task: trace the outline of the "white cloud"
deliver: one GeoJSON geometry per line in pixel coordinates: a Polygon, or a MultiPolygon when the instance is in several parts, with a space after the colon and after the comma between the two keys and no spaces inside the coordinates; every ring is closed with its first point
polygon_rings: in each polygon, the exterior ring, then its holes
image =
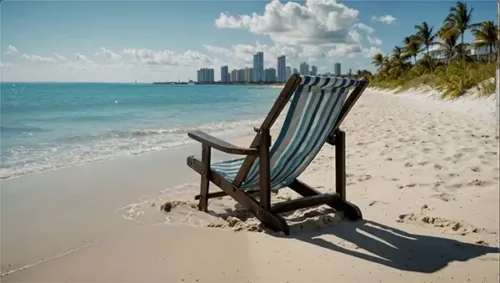
{"type": "Polygon", "coordinates": [[[360,54],[362,51],[361,46],[358,44],[336,44],[335,47],[328,52],[328,55],[334,57],[343,57],[347,56],[349,58],[353,58],[360,54]]]}
{"type": "Polygon", "coordinates": [[[56,53],[54,53],[54,56],[59,60],[63,61],[67,61],[67,58],[63,56],[56,53]]]}
{"type": "Polygon", "coordinates": [[[8,54],[12,54],[17,53],[19,52],[16,47],[15,47],[11,45],[10,44],[7,48],[7,50],[3,53],[8,54]]]}
{"type": "Polygon", "coordinates": [[[161,50],[139,49],[124,49],[122,52],[123,55],[131,58],[134,62],[138,62],[150,65],[182,66],[192,66],[205,65],[203,66],[214,64],[213,59],[206,55],[198,52],[189,50],[183,53],[178,53],[168,50],[161,50]]]}
{"type": "Polygon", "coordinates": [[[33,55],[23,54],[23,58],[26,60],[34,62],[42,62],[53,63],[55,62],[54,58],[50,57],[51,56],[47,57],[37,55],[33,55]]]}
{"type": "Polygon", "coordinates": [[[117,60],[122,58],[122,56],[110,50],[103,47],[101,47],[98,52],[97,52],[93,55],[98,56],[103,56],[110,59],[117,60]]]}
{"type": "Polygon", "coordinates": [[[77,53],[73,54],[73,55],[77,61],[87,63],[89,63],[94,62],[92,60],[88,59],[88,57],[84,55],[79,53],[77,53]]]}
{"type": "Polygon", "coordinates": [[[223,13],[215,20],[215,25],[220,28],[233,28],[247,29],[254,34],[263,35],[269,35],[274,42],[281,43],[285,43],[293,45],[300,44],[310,44],[355,43],[359,42],[359,38],[355,38],[356,34],[352,32],[357,24],[357,17],[359,12],[333,0],[307,0],[305,5],[292,2],[282,3],[277,0],[274,0],[267,4],[262,15],[258,14],[234,16],[223,13]]]}
{"type": "Polygon", "coordinates": [[[321,47],[310,45],[304,45],[302,46],[302,50],[299,55],[299,56],[307,61],[311,62],[315,62],[319,59],[323,58],[328,54],[321,47]]]}
{"type": "Polygon", "coordinates": [[[375,29],[363,23],[358,23],[357,25],[358,29],[366,31],[368,33],[372,33],[376,30],[375,29]]]}
{"type": "Polygon", "coordinates": [[[381,22],[387,24],[391,24],[395,22],[396,20],[396,18],[390,15],[379,16],[381,17],[373,16],[371,20],[381,22]]]}
{"type": "Polygon", "coordinates": [[[277,44],[273,46],[271,46],[264,44],[257,43],[255,45],[237,44],[233,45],[229,48],[209,45],[204,45],[205,49],[212,53],[225,58],[225,62],[229,63],[239,68],[242,67],[251,66],[253,62],[253,55],[258,52],[264,52],[264,59],[265,63],[272,65],[276,64],[277,57],[283,55],[287,56],[287,59],[294,59],[298,57],[299,53],[297,49],[293,46],[277,44]]]}
{"type": "Polygon", "coordinates": [[[13,64],[12,66],[12,63],[6,63],[0,62],[0,69],[8,69],[12,68],[13,64]]]}
{"type": "Polygon", "coordinates": [[[384,53],[379,47],[372,46],[369,48],[364,48],[363,47],[362,52],[365,58],[371,58],[375,55],[379,53],[381,54],[385,54],[384,53]]]}
{"type": "Polygon", "coordinates": [[[380,39],[376,37],[372,37],[368,35],[367,38],[370,44],[373,45],[379,46],[382,45],[382,40],[380,40],[380,39]]]}

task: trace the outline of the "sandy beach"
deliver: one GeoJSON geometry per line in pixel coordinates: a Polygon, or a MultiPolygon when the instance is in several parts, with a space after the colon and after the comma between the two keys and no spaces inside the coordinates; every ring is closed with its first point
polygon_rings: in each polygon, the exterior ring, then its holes
{"type": "MultiPolygon", "coordinates": [[[[267,231],[229,198],[215,199],[209,202],[210,214],[198,212],[192,199],[199,187],[199,177],[186,166],[185,159],[190,154],[200,155],[200,146],[195,144],[176,149],[53,171],[1,182],[1,282],[313,282],[499,282],[499,137],[494,114],[495,106],[494,97],[481,98],[465,97],[451,102],[438,99],[435,94],[412,91],[396,94],[369,89],[362,96],[341,127],[347,134],[347,198],[362,209],[364,220],[353,222],[343,220],[342,215],[323,207],[312,208],[285,215],[292,231],[289,237],[267,231]],[[167,213],[161,210],[167,201],[172,207],[167,213]]],[[[326,145],[300,179],[322,192],[334,191],[334,149],[326,145]]],[[[287,188],[272,197],[276,199],[296,198],[287,188]]],[[[246,135],[232,142],[247,146],[253,137],[246,135]]]]}

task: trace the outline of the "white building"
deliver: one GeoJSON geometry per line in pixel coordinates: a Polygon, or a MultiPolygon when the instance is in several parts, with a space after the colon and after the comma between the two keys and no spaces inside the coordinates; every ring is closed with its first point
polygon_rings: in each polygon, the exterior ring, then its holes
{"type": "Polygon", "coordinates": [[[315,65],[311,66],[311,68],[310,75],[312,76],[316,76],[317,74],[317,66],[313,66],[315,65]]]}
{"type": "Polygon", "coordinates": [[[285,81],[286,81],[291,77],[292,73],[292,69],[288,66],[286,68],[285,81]]]}
{"type": "Polygon", "coordinates": [[[338,77],[341,75],[341,64],[339,63],[335,63],[334,68],[335,66],[335,76],[338,77]]]}
{"type": "Polygon", "coordinates": [[[203,68],[197,71],[197,82],[202,83],[210,83],[214,82],[214,69],[203,68]]]}
{"type": "Polygon", "coordinates": [[[277,81],[276,70],[277,69],[271,68],[267,68],[269,69],[265,69],[265,75],[264,82],[275,82],[277,81]]]}
{"type": "Polygon", "coordinates": [[[302,75],[307,75],[311,74],[309,72],[309,65],[305,62],[301,62],[299,68],[301,76],[302,75]]]}
{"type": "Polygon", "coordinates": [[[222,66],[221,69],[221,80],[220,78],[221,83],[227,83],[231,81],[229,79],[228,66],[222,66]]]}
{"type": "Polygon", "coordinates": [[[263,52],[257,52],[253,57],[253,81],[258,82],[264,81],[264,57],[263,52]]]}
{"type": "Polygon", "coordinates": [[[286,81],[288,77],[286,75],[286,58],[284,55],[277,58],[277,81],[280,82],[284,82],[286,81]]]}

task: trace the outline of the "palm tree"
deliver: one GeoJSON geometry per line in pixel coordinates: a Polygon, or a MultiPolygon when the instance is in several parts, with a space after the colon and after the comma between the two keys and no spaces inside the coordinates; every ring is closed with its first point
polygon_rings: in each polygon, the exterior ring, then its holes
{"type": "Polygon", "coordinates": [[[372,64],[380,71],[384,66],[384,56],[382,54],[378,53],[374,55],[373,58],[372,64]]]}
{"type": "MultiPolygon", "coordinates": [[[[415,35],[415,39],[426,47],[426,52],[427,58],[431,58],[430,57],[429,52],[429,48],[430,46],[435,44],[435,40],[434,42],[436,36],[433,32],[433,27],[428,25],[425,21],[420,25],[416,25],[415,28],[417,31],[415,35]]],[[[428,59],[430,61],[427,63],[431,64],[430,60],[428,59]]],[[[431,69],[432,71],[432,66],[431,69]]]]}
{"type": "Polygon", "coordinates": [[[399,46],[395,46],[392,51],[392,53],[390,59],[390,68],[389,73],[394,77],[401,75],[401,73],[405,70],[406,66],[406,61],[408,58],[404,52],[403,48],[399,46]]]}
{"type": "MultiPolygon", "coordinates": [[[[471,21],[472,17],[471,16],[473,9],[472,7],[468,8],[467,3],[458,1],[456,5],[450,8],[450,13],[446,18],[444,23],[446,28],[451,32],[459,32],[461,40],[461,45],[464,46],[464,35],[465,31],[471,27],[471,21]]],[[[461,56],[463,57],[464,65],[465,67],[465,56],[461,56]]]]}
{"type": "Polygon", "coordinates": [[[421,49],[421,44],[418,40],[417,36],[413,35],[410,36],[406,37],[405,37],[403,41],[405,47],[404,47],[406,55],[410,57],[413,57],[416,64],[416,58],[421,49]]]}
{"type": "Polygon", "coordinates": [[[493,57],[493,48],[496,47],[498,38],[498,26],[492,21],[485,21],[478,24],[471,25],[472,30],[471,30],[474,36],[475,40],[475,46],[479,48],[487,46],[489,47],[489,52],[488,61],[492,63],[493,57]]]}
{"type": "Polygon", "coordinates": [[[446,60],[446,64],[449,65],[451,60],[457,55],[459,54],[458,46],[457,43],[459,35],[458,33],[457,33],[438,32],[439,36],[441,40],[442,41],[437,43],[440,47],[439,49],[445,54],[446,60]]]}

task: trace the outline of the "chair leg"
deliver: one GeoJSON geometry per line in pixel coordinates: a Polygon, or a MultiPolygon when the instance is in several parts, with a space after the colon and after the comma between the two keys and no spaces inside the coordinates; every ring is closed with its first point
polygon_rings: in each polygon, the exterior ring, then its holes
{"type": "Polygon", "coordinates": [[[201,174],[200,191],[200,195],[198,209],[207,213],[208,205],[209,186],[210,180],[210,175],[211,169],[210,171],[211,155],[211,148],[207,145],[204,144],[202,147],[202,162],[203,168],[201,174]]]}
{"type": "Polygon", "coordinates": [[[346,152],[345,148],[346,144],[345,132],[339,130],[335,138],[335,155],[336,169],[335,167],[336,175],[336,192],[340,197],[340,201],[334,204],[338,209],[344,211],[345,217],[349,219],[354,220],[362,219],[362,214],[360,209],[355,205],[351,203],[346,200],[346,152]]]}
{"type": "Polygon", "coordinates": [[[339,131],[335,138],[335,166],[336,164],[335,170],[336,192],[341,198],[344,202],[346,199],[346,173],[345,168],[346,164],[345,139],[345,132],[339,131]]]}
{"type": "Polygon", "coordinates": [[[261,128],[260,133],[259,158],[260,192],[260,202],[262,207],[267,210],[271,210],[271,195],[270,172],[270,158],[269,153],[270,141],[270,137],[269,130],[262,130],[261,128]]]}

